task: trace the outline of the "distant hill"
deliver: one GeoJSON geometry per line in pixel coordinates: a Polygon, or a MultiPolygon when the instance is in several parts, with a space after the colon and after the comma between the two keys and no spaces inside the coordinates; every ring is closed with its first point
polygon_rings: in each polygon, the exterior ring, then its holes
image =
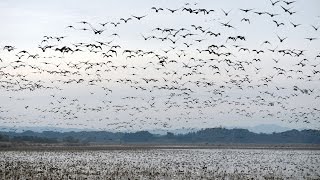
{"type": "MultiPolygon", "coordinates": [[[[291,128],[279,126],[280,125],[270,124],[259,124],[261,125],[251,126],[240,126],[242,127],[232,126],[231,127],[227,126],[222,128],[231,129],[247,129],[252,132],[256,133],[260,133],[271,134],[275,132],[277,133],[292,130],[291,128]]],[[[187,129],[176,129],[170,131],[176,134],[186,134],[190,132],[191,131],[193,132],[201,130],[202,129],[191,129],[193,130],[187,129]]],[[[153,130],[149,131],[158,134],[165,134],[166,132],[166,131],[159,129],[161,130],[153,130]]]]}
{"type": "Polygon", "coordinates": [[[243,129],[247,129],[252,132],[257,133],[262,133],[271,134],[275,132],[277,133],[291,130],[293,130],[287,127],[283,127],[278,125],[272,124],[261,124],[259,125],[258,125],[250,127],[240,127],[243,129]]]}
{"type": "Polygon", "coordinates": [[[15,142],[28,141],[26,142],[53,143],[65,142],[74,143],[104,143],[108,144],[123,143],[173,143],[177,144],[182,143],[245,143],[268,144],[302,143],[316,144],[320,144],[320,130],[291,130],[283,132],[270,134],[249,132],[251,131],[244,129],[209,128],[207,129],[203,129],[196,132],[192,132],[184,134],[175,134],[168,131],[165,135],[153,134],[148,131],[142,131],[131,133],[126,133],[118,132],[118,133],[102,131],[60,132],[49,131],[37,132],[32,131],[18,132],[0,132],[0,141],[8,141],[15,142]]]}
{"type": "MultiPolygon", "coordinates": [[[[98,131],[94,129],[90,129],[70,128],[48,127],[47,126],[33,127],[17,127],[13,129],[11,127],[1,126],[0,127],[0,132],[3,131],[8,131],[23,132],[28,130],[36,132],[50,131],[63,132],[68,132],[75,131],[73,132],[90,131],[98,131]]],[[[235,126],[225,126],[227,127],[221,126],[228,129],[247,129],[252,132],[257,133],[263,133],[270,134],[274,132],[282,132],[290,130],[292,130],[292,128],[284,127],[274,124],[258,124],[260,125],[252,126],[239,126],[241,127],[235,126]]],[[[169,131],[175,134],[186,134],[190,132],[194,132],[202,129],[191,128],[193,129],[173,129],[169,131]]],[[[166,134],[168,130],[162,129],[146,129],[151,133],[156,134],[160,134],[164,135],[166,134]]]]}

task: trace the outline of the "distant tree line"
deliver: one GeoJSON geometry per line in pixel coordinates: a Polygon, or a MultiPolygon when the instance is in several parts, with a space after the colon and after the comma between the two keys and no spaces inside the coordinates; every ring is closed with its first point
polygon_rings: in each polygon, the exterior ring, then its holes
{"type": "Polygon", "coordinates": [[[13,132],[0,132],[0,141],[13,142],[22,142],[45,143],[104,143],[108,144],[135,143],[162,143],[166,144],[175,143],[173,144],[182,143],[246,143],[267,144],[290,143],[299,143],[320,144],[320,130],[304,130],[300,131],[296,130],[292,130],[280,133],[266,134],[261,133],[259,134],[251,132],[245,129],[236,129],[214,128],[209,128],[207,129],[203,129],[196,132],[192,132],[185,134],[174,134],[169,132],[165,135],[161,135],[153,134],[147,131],[141,131],[132,133],[128,133],[99,131],[66,132],[45,131],[40,133],[39,132],[27,131],[21,133],[13,132]]]}

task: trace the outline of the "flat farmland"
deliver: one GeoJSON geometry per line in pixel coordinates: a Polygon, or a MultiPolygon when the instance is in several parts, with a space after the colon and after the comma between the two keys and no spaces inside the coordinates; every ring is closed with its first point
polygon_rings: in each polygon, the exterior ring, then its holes
{"type": "Polygon", "coordinates": [[[81,151],[21,151],[2,151],[0,154],[0,174],[1,179],[253,179],[320,179],[320,150],[261,149],[154,149],[109,150],[81,151]]]}

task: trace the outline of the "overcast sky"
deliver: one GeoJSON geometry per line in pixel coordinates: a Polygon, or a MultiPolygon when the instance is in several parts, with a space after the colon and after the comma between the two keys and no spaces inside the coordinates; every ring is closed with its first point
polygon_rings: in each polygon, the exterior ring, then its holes
{"type": "Polygon", "coordinates": [[[128,130],[198,128],[225,126],[235,126],[244,127],[262,124],[274,124],[294,128],[319,128],[320,114],[320,96],[319,81],[320,59],[319,55],[320,39],[310,41],[305,38],[320,38],[320,15],[319,10],[320,2],[316,0],[300,1],[287,4],[281,1],[273,6],[269,0],[229,0],[225,1],[211,0],[196,1],[142,0],[133,1],[99,0],[87,1],[83,0],[53,1],[29,0],[1,0],[0,5],[0,14],[2,25],[0,31],[0,125],[13,128],[28,126],[44,126],[70,128],[84,128],[104,130],[128,130]],[[199,13],[189,13],[182,8],[215,10],[209,14],[199,13]],[[64,46],[83,51],[61,53],[55,50],[64,46]],[[128,57],[130,53],[122,53],[126,50],[141,50],[145,52],[151,51],[155,54],[133,53],[134,57],[128,57]],[[144,40],[143,36],[167,37],[177,41],[174,45],[170,40],[150,39],[144,40]],[[89,44],[98,44],[97,42],[112,42],[101,48],[93,48],[84,45],[89,44]],[[56,37],[65,36],[61,41],[43,38],[46,36],[56,37]],[[172,29],[171,33],[155,30],[155,28],[172,29]],[[244,36],[245,40],[238,39],[234,41],[228,37],[244,36]],[[163,7],[163,11],[155,12],[151,7],[163,7]],[[55,46],[43,52],[39,47],[50,46],[55,46]],[[121,47],[115,49],[116,54],[109,50],[112,45],[121,47]],[[5,46],[14,46],[15,50],[8,52],[5,46]],[[103,30],[102,35],[94,34],[93,30],[103,30]],[[126,24],[119,19],[132,18],[126,24]],[[159,56],[165,57],[165,63],[160,63],[159,56]],[[173,14],[165,8],[178,9],[173,14]],[[139,21],[132,16],[146,16],[139,21]],[[226,46],[217,48],[207,48],[211,45],[226,46]],[[115,28],[110,22],[121,22],[115,28]],[[40,57],[35,59],[28,56],[36,54],[40,57]],[[221,33],[217,38],[209,33],[221,33]],[[194,34],[185,38],[181,36],[188,33],[194,34]],[[206,49],[216,53],[199,52],[206,49]],[[246,13],[239,9],[253,9],[246,13]],[[231,53],[231,55],[216,55],[220,53],[231,53]],[[264,12],[277,14],[272,17],[264,12]],[[250,52],[239,50],[246,47],[250,52]],[[253,49],[264,51],[257,54],[253,49]],[[296,13],[291,15],[283,9],[296,13]],[[78,22],[88,21],[90,25],[78,22]],[[113,57],[103,57],[104,53],[113,57]],[[78,30],[86,27],[88,31],[78,30]],[[183,27],[188,30],[177,31],[183,27]],[[109,22],[105,27],[100,24],[109,22]],[[225,27],[223,23],[233,26],[225,27]],[[229,12],[227,16],[222,11],[229,12]],[[76,28],[66,28],[71,25],[76,28]],[[20,52],[25,49],[28,53],[20,52]],[[78,47],[78,43],[85,43],[78,47]]]}

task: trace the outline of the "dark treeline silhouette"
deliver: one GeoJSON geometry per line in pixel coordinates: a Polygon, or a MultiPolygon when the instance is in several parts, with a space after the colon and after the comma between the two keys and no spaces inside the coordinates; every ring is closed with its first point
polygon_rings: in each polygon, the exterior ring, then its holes
{"type": "Polygon", "coordinates": [[[192,132],[185,134],[174,134],[170,132],[164,135],[153,134],[147,131],[142,131],[131,133],[97,131],[67,132],[61,132],[47,131],[39,132],[27,131],[19,133],[15,132],[0,132],[0,141],[46,143],[101,143],[110,144],[121,143],[125,144],[136,143],[159,143],[168,144],[191,143],[197,144],[202,143],[244,143],[267,144],[280,144],[297,143],[320,144],[320,130],[292,130],[279,133],[267,134],[259,133],[261,134],[254,133],[244,129],[207,128],[209,129],[203,129],[196,132],[192,132]]]}

